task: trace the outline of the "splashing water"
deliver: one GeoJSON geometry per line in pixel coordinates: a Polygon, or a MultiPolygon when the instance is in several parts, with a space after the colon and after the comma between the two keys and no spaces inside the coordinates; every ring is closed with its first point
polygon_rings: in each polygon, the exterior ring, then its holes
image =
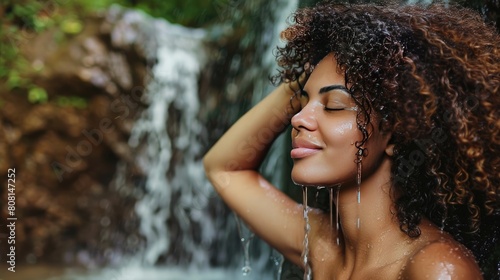
{"type": "Polygon", "coordinates": [[[308,204],[308,200],[307,187],[303,186],[303,213],[305,224],[305,229],[303,245],[304,246],[302,256],[302,260],[304,268],[304,280],[311,280],[312,278],[312,270],[309,261],[309,237],[310,225],[308,215],[309,209],[308,204]]]}

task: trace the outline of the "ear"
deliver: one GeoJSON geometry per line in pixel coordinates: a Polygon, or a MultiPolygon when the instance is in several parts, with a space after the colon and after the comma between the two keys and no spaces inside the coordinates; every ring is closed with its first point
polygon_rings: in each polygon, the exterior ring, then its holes
{"type": "Polygon", "coordinates": [[[388,156],[392,157],[394,154],[394,146],[396,145],[392,144],[388,144],[386,147],[385,152],[388,156]]]}
{"type": "Polygon", "coordinates": [[[387,117],[382,117],[380,121],[379,128],[380,131],[384,138],[386,145],[385,152],[388,156],[392,157],[394,154],[394,144],[392,144],[393,140],[392,137],[392,133],[390,129],[389,123],[387,119],[387,117]]]}
{"type": "Polygon", "coordinates": [[[386,132],[384,136],[385,137],[385,141],[386,145],[385,152],[389,157],[392,157],[394,154],[394,150],[395,144],[393,144],[392,132],[386,132]]]}

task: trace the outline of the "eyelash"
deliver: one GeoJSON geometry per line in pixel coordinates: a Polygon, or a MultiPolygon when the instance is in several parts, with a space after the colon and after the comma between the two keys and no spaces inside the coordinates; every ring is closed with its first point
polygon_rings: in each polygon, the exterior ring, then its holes
{"type": "Polygon", "coordinates": [[[341,111],[345,109],[346,108],[329,108],[325,106],[325,111],[341,111]]]}
{"type": "MultiPolygon", "coordinates": [[[[325,106],[324,105],[324,110],[329,112],[333,112],[347,110],[356,111],[357,109],[357,107],[339,108],[329,108],[325,106]]],[[[300,91],[299,96],[299,98],[303,98],[303,97],[307,98],[309,97],[308,94],[304,91],[300,91]]]]}

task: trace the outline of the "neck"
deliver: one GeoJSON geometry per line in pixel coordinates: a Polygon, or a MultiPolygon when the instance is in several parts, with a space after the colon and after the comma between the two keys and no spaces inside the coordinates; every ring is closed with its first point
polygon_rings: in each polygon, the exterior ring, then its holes
{"type": "Polygon", "coordinates": [[[339,192],[338,203],[340,223],[340,234],[343,241],[346,262],[357,262],[361,262],[366,264],[372,261],[379,261],[384,249],[393,248],[396,241],[401,241],[405,240],[407,236],[400,231],[397,219],[391,212],[393,203],[390,190],[390,173],[391,163],[389,158],[384,158],[379,166],[370,174],[364,177],[360,186],[360,198],[358,203],[358,189],[356,184],[341,187],[339,192]]]}

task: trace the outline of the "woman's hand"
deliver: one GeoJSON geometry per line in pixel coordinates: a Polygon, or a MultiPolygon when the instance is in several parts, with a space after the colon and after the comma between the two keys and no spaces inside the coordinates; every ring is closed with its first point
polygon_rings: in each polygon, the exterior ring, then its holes
{"type": "Polygon", "coordinates": [[[301,110],[300,95],[303,90],[304,87],[310,74],[310,73],[306,71],[310,68],[307,64],[306,67],[303,67],[307,70],[301,74],[297,80],[293,81],[285,81],[284,85],[289,89],[292,96],[290,100],[291,100],[291,104],[295,114],[301,110]]]}

